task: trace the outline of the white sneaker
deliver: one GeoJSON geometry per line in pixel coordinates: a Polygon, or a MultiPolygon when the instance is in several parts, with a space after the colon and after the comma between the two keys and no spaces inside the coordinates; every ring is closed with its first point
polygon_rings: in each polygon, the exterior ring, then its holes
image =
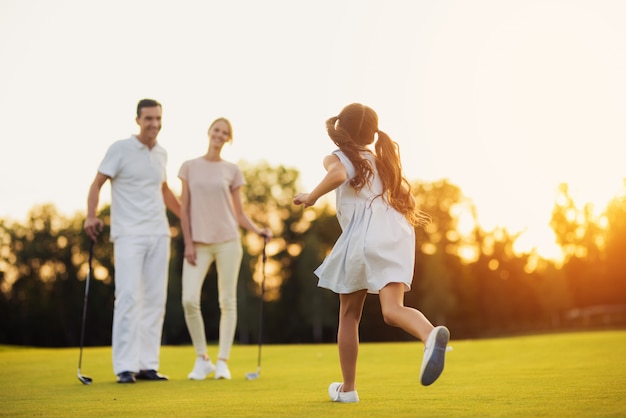
{"type": "Polygon", "coordinates": [[[342,387],[344,383],[334,382],[329,385],[328,391],[330,398],[335,402],[354,403],[359,402],[359,398],[356,390],[348,392],[341,392],[342,387]]]}
{"type": "Polygon", "coordinates": [[[188,374],[188,379],[193,380],[201,380],[205,379],[207,375],[211,373],[215,370],[215,366],[210,359],[205,360],[201,357],[197,357],[194,366],[193,370],[188,374]]]}
{"type": "Polygon", "coordinates": [[[216,369],[214,377],[216,379],[224,379],[229,380],[231,379],[231,375],[230,371],[226,362],[222,360],[218,360],[216,364],[216,369]]]}
{"type": "Polygon", "coordinates": [[[422,385],[427,386],[435,382],[442,372],[444,368],[445,354],[447,350],[446,347],[450,337],[449,331],[446,327],[438,326],[429,335],[425,344],[423,359],[420,374],[420,381],[422,385]]]}

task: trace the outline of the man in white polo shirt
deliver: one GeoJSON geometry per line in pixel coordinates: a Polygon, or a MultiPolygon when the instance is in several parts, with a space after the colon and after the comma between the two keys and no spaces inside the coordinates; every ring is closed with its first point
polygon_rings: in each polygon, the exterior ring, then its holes
{"type": "Polygon", "coordinates": [[[166,180],[167,152],[156,141],[161,128],[162,106],[156,100],[144,99],[138,103],[136,119],[140,132],[127,139],[117,141],[110,146],[89,189],[86,220],[83,227],[94,242],[103,227],[103,221],[96,216],[101,187],[109,179],[111,183],[111,221],[110,240],[114,243],[115,295],[112,340],[113,367],[118,383],[134,383],[136,379],[153,380],[167,380],[167,377],[158,373],[160,348],[166,300],[170,246],[169,224],[166,215],[166,205],[175,215],[180,216],[180,202],[168,187],[166,180]]]}

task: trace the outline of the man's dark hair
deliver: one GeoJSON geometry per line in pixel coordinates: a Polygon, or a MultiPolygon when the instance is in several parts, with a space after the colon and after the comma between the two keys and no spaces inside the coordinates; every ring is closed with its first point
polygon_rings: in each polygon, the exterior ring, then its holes
{"type": "Polygon", "coordinates": [[[162,106],[158,101],[151,99],[143,99],[138,102],[137,109],[137,117],[139,118],[141,114],[141,109],[149,107],[158,107],[162,108],[162,106]]]}

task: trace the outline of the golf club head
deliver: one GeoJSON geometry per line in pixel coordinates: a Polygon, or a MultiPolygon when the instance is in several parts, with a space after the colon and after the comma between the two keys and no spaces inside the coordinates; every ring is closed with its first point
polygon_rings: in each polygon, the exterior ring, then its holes
{"type": "Polygon", "coordinates": [[[258,368],[256,372],[250,372],[246,374],[246,379],[249,380],[255,380],[259,378],[260,374],[260,368],[258,368]]]}
{"type": "Polygon", "coordinates": [[[246,374],[246,379],[249,380],[254,380],[258,379],[259,375],[259,373],[255,372],[251,372],[246,374]]]}
{"type": "Polygon", "coordinates": [[[78,380],[85,385],[90,385],[93,381],[93,379],[89,377],[82,375],[79,370],[77,374],[78,380]]]}

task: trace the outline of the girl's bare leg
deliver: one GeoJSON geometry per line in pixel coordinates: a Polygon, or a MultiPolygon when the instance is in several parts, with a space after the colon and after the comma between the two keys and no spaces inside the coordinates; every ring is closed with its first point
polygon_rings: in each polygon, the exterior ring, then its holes
{"type": "Polygon", "coordinates": [[[355,390],[356,380],[356,371],[359,343],[359,325],[361,318],[365,299],[367,292],[365,289],[351,294],[340,294],[340,306],[338,335],[337,337],[340,362],[343,378],[343,385],[342,392],[350,392],[355,390]]]}
{"type": "Polygon", "coordinates": [[[426,317],[419,311],[413,308],[404,306],[404,284],[400,283],[390,283],[379,291],[381,309],[386,324],[400,328],[419,339],[425,343],[427,339],[434,327],[426,317]]]}

